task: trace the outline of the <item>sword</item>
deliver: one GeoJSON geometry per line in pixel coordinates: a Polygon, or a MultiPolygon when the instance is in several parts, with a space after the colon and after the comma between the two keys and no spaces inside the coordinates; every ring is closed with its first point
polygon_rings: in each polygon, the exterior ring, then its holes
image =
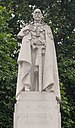
{"type": "Polygon", "coordinates": [[[43,86],[42,88],[43,84],[42,82],[44,81],[42,81],[43,75],[42,77],[43,73],[42,75],[43,71],[42,66],[42,49],[45,49],[45,46],[41,45],[39,45],[38,48],[38,53],[39,65],[39,90],[41,93],[43,86]]]}

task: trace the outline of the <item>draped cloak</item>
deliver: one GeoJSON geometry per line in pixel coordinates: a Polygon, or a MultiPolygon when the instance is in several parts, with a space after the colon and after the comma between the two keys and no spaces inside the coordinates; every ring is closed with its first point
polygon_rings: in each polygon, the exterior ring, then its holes
{"type": "MultiPolygon", "coordinates": [[[[44,69],[43,76],[43,86],[42,91],[46,89],[46,88],[51,86],[52,84],[54,88],[55,95],[60,98],[60,93],[59,82],[58,71],[57,64],[56,53],[55,49],[54,42],[51,29],[48,25],[44,25],[45,32],[46,38],[46,49],[45,54],[44,67],[43,71],[44,69]]],[[[22,38],[22,44],[19,55],[18,60],[19,69],[18,70],[18,78],[17,82],[16,97],[18,97],[20,93],[23,89],[24,86],[26,85],[31,86],[30,75],[32,63],[31,60],[31,45],[30,41],[31,37],[31,33],[30,32],[26,35],[23,34],[25,33],[23,33],[25,29],[24,27],[20,32],[19,31],[18,37],[22,38]]]]}

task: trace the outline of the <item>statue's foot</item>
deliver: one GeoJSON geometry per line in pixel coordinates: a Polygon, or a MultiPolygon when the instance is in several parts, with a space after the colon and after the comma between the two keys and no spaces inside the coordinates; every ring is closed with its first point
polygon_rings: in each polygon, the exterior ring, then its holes
{"type": "Polygon", "coordinates": [[[25,91],[30,91],[30,87],[29,86],[25,86],[25,91]]]}

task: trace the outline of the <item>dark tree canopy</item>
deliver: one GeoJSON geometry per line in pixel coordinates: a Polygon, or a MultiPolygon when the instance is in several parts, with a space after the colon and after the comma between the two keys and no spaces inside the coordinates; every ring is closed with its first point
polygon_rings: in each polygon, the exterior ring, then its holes
{"type": "Polygon", "coordinates": [[[17,74],[17,59],[18,53],[20,46],[20,42],[21,42],[17,37],[17,35],[20,30],[20,26],[21,24],[30,22],[32,18],[32,13],[35,8],[39,8],[41,9],[44,16],[44,21],[51,27],[53,32],[56,49],[58,62],[59,73],[60,83],[61,93],[61,97],[63,102],[61,106],[62,120],[62,128],[74,128],[75,126],[75,0],[25,0],[1,0],[0,3],[0,31],[1,29],[0,38],[0,127],[3,128],[13,128],[13,115],[15,99],[16,80],[17,74]]]}

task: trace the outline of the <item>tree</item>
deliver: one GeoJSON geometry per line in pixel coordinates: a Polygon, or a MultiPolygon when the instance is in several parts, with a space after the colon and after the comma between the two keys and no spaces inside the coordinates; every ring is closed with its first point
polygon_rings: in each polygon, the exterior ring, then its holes
{"type": "Polygon", "coordinates": [[[0,127],[3,128],[11,128],[12,126],[13,112],[12,114],[13,109],[13,105],[15,100],[14,100],[16,83],[17,69],[16,71],[17,67],[16,60],[17,47],[17,43],[15,38],[13,38],[12,33],[12,29],[9,28],[9,21],[12,19],[11,14],[12,13],[11,10],[7,11],[6,7],[0,6],[0,17],[1,15],[0,22],[0,32],[1,30],[0,37],[0,127]]]}

